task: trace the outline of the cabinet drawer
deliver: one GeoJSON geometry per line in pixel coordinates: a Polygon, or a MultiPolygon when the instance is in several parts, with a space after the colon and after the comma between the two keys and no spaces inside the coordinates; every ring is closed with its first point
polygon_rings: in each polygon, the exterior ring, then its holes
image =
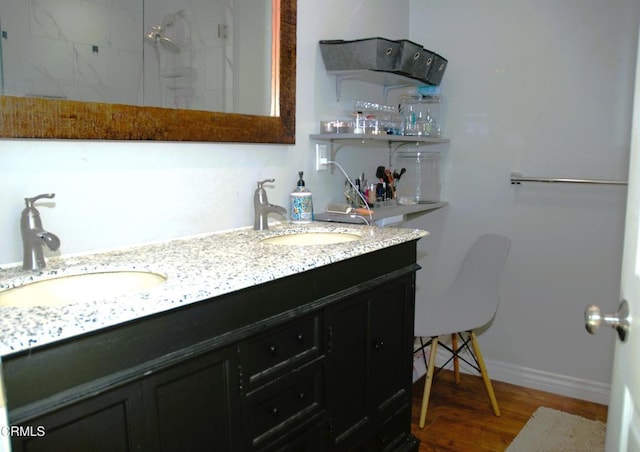
{"type": "Polygon", "coordinates": [[[316,367],[314,370],[291,384],[284,385],[279,391],[269,391],[267,396],[255,399],[248,404],[248,412],[244,415],[246,430],[255,448],[271,441],[276,437],[280,437],[319,413],[322,407],[322,393],[323,380],[322,367],[316,367]]]}
{"type": "Polygon", "coordinates": [[[410,418],[410,407],[407,405],[402,409],[395,413],[391,418],[384,422],[382,426],[377,430],[369,446],[369,450],[388,451],[394,451],[402,449],[405,445],[409,434],[410,418]]]}
{"type": "Polygon", "coordinates": [[[244,362],[244,367],[249,378],[249,390],[260,384],[263,379],[272,378],[291,366],[295,366],[319,356],[319,329],[320,321],[319,316],[312,316],[286,325],[280,328],[273,330],[268,334],[260,336],[244,345],[241,355],[244,362]]]}
{"type": "MultiPolygon", "coordinates": [[[[279,441],[276,445],[264,447],[264,451],[285,452],[325,452],[328,450],[327,441],[327,425],[321,414],[314,419],[310,420],[309,425],[303,425],[294,433],[285,437],[284,441],[279,441]]],[[[260,449],[263,450],[262,446],[260,449]]]]}

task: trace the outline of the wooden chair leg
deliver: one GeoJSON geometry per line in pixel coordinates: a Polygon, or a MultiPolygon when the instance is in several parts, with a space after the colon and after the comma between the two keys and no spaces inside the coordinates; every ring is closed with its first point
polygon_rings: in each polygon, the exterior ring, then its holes
{"type": "Polygon", "coordinates": [[[459,361],[457,354],[458,347],[457,342],[457,333],[452,333],[452,348],[456,354],[454,354],[454,359],[453,363],[454,367],[454,373],[456,385],[460,383],[459,361]]]}
{"type": "Polygon", "coordinates": [[[500,417],[500,412],[493,388],[491,383],[478,342],[476,337],[475,332],[471,331],[470,333],[473,350],[476,355],[484,383],[495,415],[500,417]]]}
{"type": "Polygon", "coordinates": [[[431,388],[433,380],[437,347],[438,343],[438,338],[434,337],[431,342],[427,372],[425,376],[425,383],[422,401],[419,425],[420,428],[424,428],[426,420],[427,411],[430,395],[431,388]]]}

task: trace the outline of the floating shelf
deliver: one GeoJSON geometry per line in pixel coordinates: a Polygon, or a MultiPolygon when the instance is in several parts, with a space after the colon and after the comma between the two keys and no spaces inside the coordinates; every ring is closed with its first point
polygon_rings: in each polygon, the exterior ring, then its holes
{"type": "MultiPolygon", "coordinates": [[[[392,224],[398,223],[407,220],[407,215],[424,213],[444,207],[448,206],[449,202],[438,202],[436,203],[427,203],[423,204],[386,206],[376,208],[372,208],[373,213],[372,218],[374,222],[380,225],[387,225],[384,220],[391,219],[398,220],[391,223],[392,224]]],[[[315,215],[314,218],[317,221],[347,223],[363,223],[363,219],[357,216],[353,217],[347,214],[341,214],[335,213],[323,212],[315,215]]]]}
{"type": "Polygon", "coordinates": [[[355,80],[382,86],[384,90],[384,97],[387,98],[388,90],[413,86],[428,85],[425,81],[398,74],[391,72],[368,70],[341,70],[339,71],[327,71],[327,73],[336,77],[336,100],[340,102],[341,86],[343,81],[348,80],[355,80]]]}
{"type": "Polygon", "coordinates": [[[311,134],[309,138],[316,140],[336,142],[349,141],[355,141],[364,144],[368,142],[375,142],[398,143],[402,144],[411,143],[422,144],[426,145],[448,143],[450,139],[424,136],[392,135],[388,135],[382,134],[378,135],[368,134],[311,134]]]}
{"type": "Polygon", "coordinates": [[[421,136],[387,135],[357,134],[311,134],[309,138],[319,141],[327,141],[331,143],[330,154],[330,160],[335,160],[338,151],[347,145],[361,145],[366,146],[372,143],[387,143],[390,153],[389,157],[390,167],[392,158],[395,153],[401,147],[412,144],[417,146],[424,145],[432,145],[449,143],[450,139],[421,136]]]}

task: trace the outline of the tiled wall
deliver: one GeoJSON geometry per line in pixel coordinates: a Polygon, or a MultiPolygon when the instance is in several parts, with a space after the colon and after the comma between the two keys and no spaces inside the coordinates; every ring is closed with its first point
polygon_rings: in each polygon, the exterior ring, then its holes
{"type": "MultiPolygon", "coordinates": [[[[264,42],[264,34],[269,32],[270,23],[256,23],[248,13],[254,13],[257,7],[248,0],[236,1],[231,5],[225,1],[173,1],[144,8],[141,0],[116,1],[52,0],[4,0],[0,6],[0,23],[3,34],[2,43],[4,94],[23,96],[41,96],[76,100],[186,108],[220,111],[237,111],[240,98],[232,89],[240,86],[235,69],[246,61],[257,62],[258,67],[252,71],[253,81],[245,86],[245,96],[249,103],[242,107],[244,112],[256,112],[254,104],[263,105],[266,94],[259,95],[251,88],[257,85],[256,72],[269,70],[270,61],[255,42],[264,42]],[[161,24],[165,16],[185,10],[165,32],[181,49],[179,53],[172,53],[165,48],[143,40],[143,36],[152,26],[161,24]],[[220,37],[219,26],[226,26],[227,37],[220,37]]],[[[262,8],[270,7],[270,1],[259,3],[262,8]]]]}
{"type": "Polygon", "coordinates": [[[0,17],[3,33],[2,44],[5,93],[17,95],[48,96],[89,101],[103,101],[110,98],[114,102],[133,103],[132,99],[142,101],[138,90],[142,74],[142,42],[138,25],[142,20],[142,2],[114,3],[115,4],[70,0],[5,0],[0,8],[0,17]]]}

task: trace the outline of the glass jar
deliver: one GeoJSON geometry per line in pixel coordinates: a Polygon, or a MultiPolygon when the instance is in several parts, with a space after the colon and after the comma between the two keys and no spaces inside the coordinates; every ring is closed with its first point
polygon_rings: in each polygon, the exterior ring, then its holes
{"type": "Polygon", "coordinates": [[[414,136],[412,135],[440,138],[442,132],[440,122],[440,107],[442,100],[442,96],[419,95],[417,96],[403,96],[400,106],[403,116],[403,135],[414,136]]]}
{"type": "Polygon", "coordinates": [[[405,205],[410,205],[422,203],[434,203],[440,201],[441,188],[440,179],[440,157],[439,153],[433,152],[409,151],[399,151],[396,155],[396,159],[394,167],[400,173],[403,167],[406,171],[396,183],[396,196],[398,204],[405,205]]]}

